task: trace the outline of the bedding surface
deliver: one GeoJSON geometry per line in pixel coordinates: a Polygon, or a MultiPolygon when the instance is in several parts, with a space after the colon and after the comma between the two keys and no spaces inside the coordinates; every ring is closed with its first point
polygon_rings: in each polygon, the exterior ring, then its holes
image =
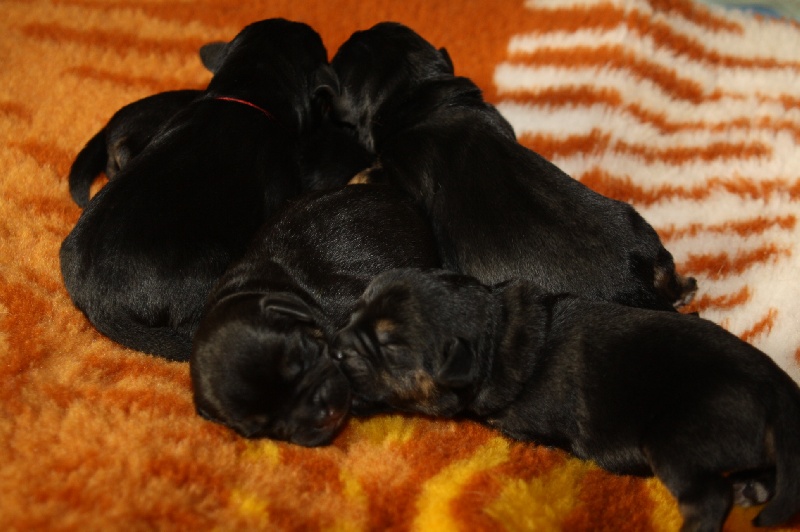
{"type": "MultiPolygon", "coordinates": [[[[519,139],[598,192],[632,203],[657,230],[682,273],[697,277],[700,289],[690,308],[765,351],[796,380],[800,380],[800,31],[797,23],[678,0],[453,0],[448,2],[372,0],[198,0],[1,0],[0,9],[0,331],[0,530],[566,530],[675,531],[680,523],[676,503],[657,480],[615,476],[557,450],[513,442],[475,423],[391,415],[351,421],[330,447],[310,449],[265,440],[249,441],[194,415],[187,364],[171,363],[120,347],[97,333],[69,300],[60,277],[57,249],[81,213],[68,194],[67,176],[71,162],[87,140],[123,105],[158,91],[203,87],[211,77],[198,60],[198,47],[211,40],[228,40],[251,21],[278,16],[308,22],[320,32],[331,56],[351,32],[384,20],[402,21],[451,54],[457,74],[471,77],[514,126],[519,139]]],[[[725,530],[748,530],[757,509],[733,509],[725,530]]]]}

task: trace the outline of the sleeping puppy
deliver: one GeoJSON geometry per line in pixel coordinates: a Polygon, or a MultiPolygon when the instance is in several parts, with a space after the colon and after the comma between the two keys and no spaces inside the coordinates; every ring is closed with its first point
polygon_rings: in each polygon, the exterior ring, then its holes
{"type": "Polygon", "coordinates": [[[113,179],[121,169],[125,167],[130,160],[141,152],[158,132],[162,125],[200,95],[203,91],[187,89],[158,93],[128,104],[115,113],[106,125],[91,138],[77,156],[71,167],[69,177],[69,188],[71,196],[78,206],[85,208],[89,200],[90,186],[103,170],[109,179],[113,179]]]}
{"type": "Polygon", "coordinates": [[[344,325],[370,279],[382,271],[404,266],[435,267],[440,264],[432,232],[423,214],[400,192],[384,186],[355,185],[324,193],[309,193],[291,203],[259,232],[244,257],[226,272],[214,289],[196,335],[190,363],[195,402],[199,415],[230,427],[245,437],[269,437],[307,446],[321,445],[331,440],[343,422],[350,406],[350,385],[330,358],[328,345],[335,332],[344,325]]]}
{"type": "Polygon", "coordinates": [[[742,502],[764,502],[763,493],[774,491],[775,497],[754,520],[759,527],[782,524],[800,510],[800,390],[794,381],[763,353],[714,324],[698,317],[587,300],[569,295],[548,295],[530,281],[509,281],[490,288],[469,277],[440,270],[425,271],[395,270],[378,276],[366,290],[347,327],[339,333],[334,351],[358,398],[404,411],[449,417],[460,415],[473,417],[515,439],[557,446],[617,474],[656,475],[679,501],[685,530],[720,530],[732,503],[732,481],[725,475],[739,472],[737,490],[742,502]],[[773,482],[766,490],[748,484],[748,477],[772,468],[773,482]]]}
{"type": "Polygon", "coordinates": [[[191,340],[212,286],[232,260],[241,256],[256,230],[285,200],[302,192],[299,155],[302,137],[315,129],[320,121],[321,98],[335,89],[336,82],[319,35],[305,24],[273,18],[246,26],[228,45],[206,90],[164,124],[155,138],[104,187],[90,203],[62,245],[60,256],[64,283],[74,303],[100,332],[128,347],[175,360],[188,360],[191,340]]]}
{"type": "Polygon", "coordinates": [[[688,302],[696,289],[696,281],[676,274],[673,260],[650,225],[628,204],[600,196],[515,140],[513,129],[494,107],[484,101],[478,87],[467,78],[454,76],[452,63],[444,49],[438,50],[407,27],[394,23],[381,23],[366,31],[355,32],[340,48],[331,63],[340,79],[341,93],[333,102],[338,119],[356,129],[363,144],[378,155],[378,166],[366,175],[366,182],[388,182],[407,190],[431,217],[445,268],[465,273],[491,284],[513,278],[533,280],[551,292],[569,291],[590,298],[655,309],[668,309],[688,302]]]}
{"type": "MultiPolygon", "coordinates": [[[[79,153],[70,169],[69,180],[70,194],[77,205],[84,209],[89,200],[90,187],[98,175],[103,171],[110,180],[135,156],[139,154],[159,132],[167,121],[204,92],[199,90],[183,89],[154,94],[129,104],[117,111],[103,128],[95,134],[79,153]]],[[[360,146],[352,133],[337,126],[329,120],[324,120],[310,135],[301,137],[300,173],[304,190],[316,190],[341,186],[351,178],[354,172],[368,167],[373,161],[366,149],[360,146]]],[[[227,42],[211,42],[200,48],[200,56],[204,66],[215,73],[221,65],[226,53],[227,42]]]]}
{"type": "MultiPolygon", "coordinates": [[[[156,135],[166,122],[195,99],[203,93],[199,90],[186,89],[163,92],[151,95],[126,105],[116,112],[104,127],[96,133],[78,154],[70,169],[69,180],[70,194],[77,205],[84,209],[89,200],[90,188],[96,177],[103,171],[110,180],[135,156],[139,154],[156,135]]],[[[201,61],[209,71],[214,72],[218,69],[224,56],[227,42],[213,42],[202,46],[199,53],[201,61]]]]}

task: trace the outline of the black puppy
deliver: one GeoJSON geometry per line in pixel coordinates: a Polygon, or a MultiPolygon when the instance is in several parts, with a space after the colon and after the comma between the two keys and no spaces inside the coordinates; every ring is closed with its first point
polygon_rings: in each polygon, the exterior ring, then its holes
{"type": "Polygon", "coordinates": [[[240,257],[256,230],[285,200],[302,192],[299,152],[303,137],[319,126],[321,98],[335,89],[336,82],[319,35],[307,25],[276,18],[248,25],[224,49],[224,54],[206,91],[167,121],[153,140],[96,195],[62,245],[60,257],[63,277],[71,298],[100,332],[128,347],[177,360],[188,360],[192,337],[211,287],[233,259],[240,257]]]}
{"type": "Polygon", "coordinates": [[[446,268],[469,274],[489,284],[513,278],[534,280],[550,292],[568,291],[589,298],[663,310],[688,302],[696,289],[695,280],[676,275],[672,257],[649,224],[629,205],[595,193],[534,152],[519,144],[509,123],[482,98],[480,89],[468,79],[454,76],[452,63],[444,49],[438,50],[407,27],[394,23],[381,23],[366,31],[355,32],[331,60],[341,83],[341,93],[333,105],[340,120],[356,128],[363,144],[378,155],[378,166],[368,175],[371,182],[387,181],[408,191],[430,215],[446,268]]]}
{"type": "MultiPolygon", "coordinates": [[[[139,154],[156,135],[166,122],[192,101],[203,93],[199,90],[185,89],[164,92],[148,96],[125,106],[115,113],[105,126],[95,134],[79,153],[71,167],[69,177],[69,187],[72,198],[83,209],[89,201],[90,186],[102,171],[111,180],[135,156],[139,154]]],[[[226,42],[213,42],[202,46],[199,53],[201,61],[208,70],[215,72],[224,57],[226,42]]]]}
{"type": "MultiPolygon", "coordinates": [[[[111,180],[135,156],[139,154],[159,132],[166,122],[204,92],[199,90],[185,89],[164,92],[148,96],[125,106],[115,113],[106,125],[92,137],[78,154],[70,169],[69,187],[72,198],[83,209],[88,202],[91,184],[102,171],[111,180]]],[[[300,173],[305,190],[314,190],[337,187],[345,184],[355,171],[367,168],[373,161],[367,151],[360,146],[352,133],[337,126],[329,120],[325,120],[312,133],[301,137],[300,173]]],[[[219,69],[226,55],[227,42],[212,42],[201,47],[200,56],[204,66],[214,74],[219,69]]]]}
{"type": "Polygon", "coordinates": [[[434,239],[424,215],[400,192],[384,186],[354,185],[336,191],[305,195],[292,202],[259,232],[245,256],[225,273],[209,298],[208,308],[196,334],[190,365],[196,408],[202,416],[229,426],[245,437],[270,437],[308,446],[325,444],[335,435],[350,407],[350,389],[346,379],[333,364],[327,347],[335,332],[345,324],[363,290],[377,273],[404,266],[432,267],[440,265],[434,239]]]}
{"type": "Polygon", "coordinates": [[[71,167],[69,177],[69,190],[73,199],[80,207],[85,208],[89,200],[90,185],[103,170],[109,179],[113,179],[122,168],[135,156],[139,154],[156,135],[161,127],[171,118],[200,95],[203,91],[186,89],[158,93],[136,101],[125,106],[115,113],[106,125],[91,138],[77,156],[71,167]]]}
{"type": "Polygon", "coordinates": [[[398,270],[380,275],[370,284],[348,326],[337,336],[336,354],[358,397],[406,411],[439,416],[471,415],[513,438],[557,446],[618,474],[657,475],[679,502],[685,530],[720,530],[732,502],[731,473],[738,473],[739,495],[745,499],[756,496],[747,474],[772,467],[775,497],[754,520],[757,525],[770,526],[785,522],[800,509],[800,388],[765,354],[714,324],[698,317],[587,300],[568,295],[547,295],[531,282],[511,281],[490,288],[467,276],[441,271],[398,270]]]}

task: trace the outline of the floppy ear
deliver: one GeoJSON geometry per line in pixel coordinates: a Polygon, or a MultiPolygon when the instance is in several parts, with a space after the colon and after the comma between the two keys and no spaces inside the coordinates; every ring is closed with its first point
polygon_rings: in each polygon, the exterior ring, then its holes
{"type": "Polygon", "coordinates": [[[216,41],[205,44],[201,47],[199,53],[202,64],[210,71],[213,73],[217,73],[226,55],[227,55],[228,43],[220,41],[216,41]]]}
{"type": "Polygon", "coordinates": [[[331,66],[326,64],[321,66],[315,71],[313,79],[314,95],[326,98],[333,98],[339,95],[340,89],[339,80],[337,75],[331,66]]]}
{"type": "Polygon", "coordinates": [[[477,373],[477,361],[473,350],[469,342],[461,338],[453,338],[446,343],[443,355],[443,362],[436,375],[436,379],[437,383],[453,388],[462,388],[467,386],[473,382],[477,373]]]}
{"type": "Polygon", "coordinates": [[[314,323],[314,318],[311,309],[303,300],[296,296],[284,293],[277,294],[269,294],[263,297],[261,301],[261,307],[264,312],[268,314],[277,314],[294,319],[301,322],[310,323],[314,323]]]}
{"type": "Polygon", "coordinates": [[[449,72],[450,74],[454,74],[454,65],[450,56],[446,49],[446,48],[443,47],[439,49],[439,52],[441,56],[447,64],[449,67],[449,72]]]}

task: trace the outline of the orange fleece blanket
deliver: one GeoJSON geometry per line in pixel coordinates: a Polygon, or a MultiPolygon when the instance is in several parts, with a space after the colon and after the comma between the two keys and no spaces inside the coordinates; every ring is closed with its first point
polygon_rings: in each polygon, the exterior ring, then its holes
{"type": "MultiPolygon", "coordinates": [[[[61,283],[57,249],[81,212],[68,196],[66,175],[76,153],[119,107],[149,94],[170,89],[204,87],[210,76],[198,62],[198,47],[209,40],[228,40],[251,21],[277,16],[308,22],[321,33],[331,56],[350,33],[382,20],[404,21],[436,45],[448,47],[458,74],[473,78],[513,124],[521,140],[597,191],[634,204],[659,232],[682,272],[697,277],[700,287],[693,309],[767,352],[797,380],[800,375],[800,29],[791,23],[701,7],[686,0],[403,0],[188,0],[1,0],[0,9],[0,409],[0,529],[5,530],[609,530],[618,531],[675,530],[680,522],[676,503],[657,480],[615,476],[557,450],[513,442],[474,423],[396,416],[351,421],[330,447],[310,449],[269,441],[247,441],[194,415],[187,364],[171,363],[122,348],[98,334],[72,305],[61,283]]],[[[748,530],[755,510],[733,509],[725,530],[748,530]]]]}

